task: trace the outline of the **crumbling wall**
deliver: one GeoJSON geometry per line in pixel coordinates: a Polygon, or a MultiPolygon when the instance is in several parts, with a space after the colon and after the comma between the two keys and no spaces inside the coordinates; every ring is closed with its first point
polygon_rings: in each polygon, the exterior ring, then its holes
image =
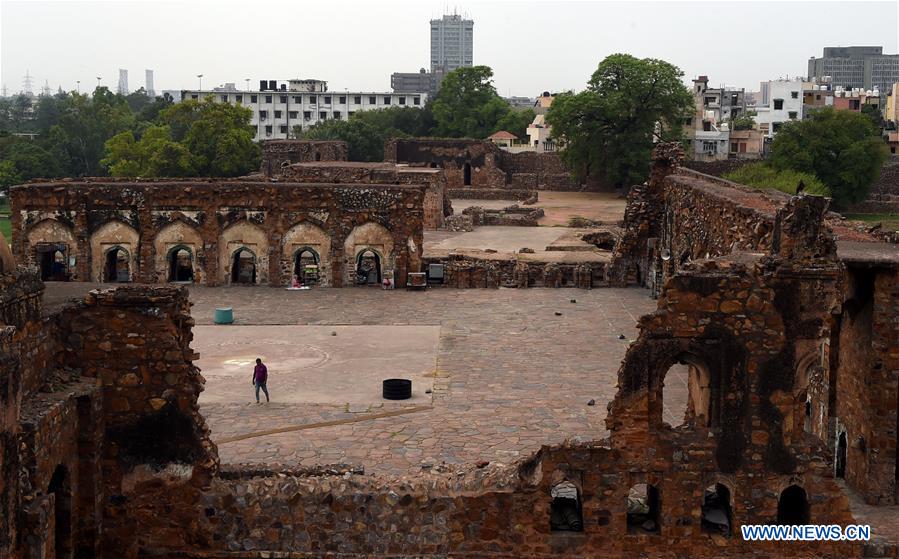
{"type": "Polygon", "coordinates": [[[446,178],[443,170],[417,167],[401,167],[385,163],[364,163],[349,162],[345,163],[309,163],[290,165],[281,169],[279,180],[304,183],[362,184],[402,184],[427,186],[423,204],[424,224],[425,229],[438,229],[443,227],[445,215],[451,215],[452,211],[446,191],[446,178]]]}
{"type": "Polygon", "coordinates": [[[266,177],[271,177],[279,175],[281,170],[286,166],[295,163],[317,161],[346,161],[348,150],[346,142],[341,141],[309,140],[264,140],[262,144],[262,156],[260,172],[266,177]]]}
{"type": "MultiPolygon", "coordinates": [[[[322,285],[344,286],[345,270],[343,249],[347,235],[357,226],[373,221],[391,232],[395,254],[388,257],[395,262],[398,278],[416,269],[422,244],[425,196],[428,187],[422,184],[314,184],[259,182],[245,180],[141,181],[106,179],[87,179],[77,182],[32,183],[12,188],[14,241],[12,250],[20,261],[37,267],[46,264],[40,255],[45,247],[64,247],[69,279],[110,280],[106,255],[120,249],[128,256],[127,278],[135,282],[167,282],[170,278],[170,250],[183,247],[191,258],[194,282],[209,285],[229,284],[233,279],[234,255],[244,249],[252,255],[256,284],[289,285],[290,276],[283,272],[284,234],[302,222],[322,229],[330,239],[330,253],[320,255],[329,276],[323,278],[322,285]]],[[[435,200],[432,212],[438,211],[435,200]]]]}
{"type": "Polygon", "coordinates": [[[385,143],[385,161],[419,167],[436,167],[446,170],[447,187],[451,189],[580,190],[584,188],[574,181],[570,172],[557,154],[520,153],[514,154],[504,151],[491,141],[463,139],[425,139],[421,138],[407,139],[393,138],[385,143]]]}

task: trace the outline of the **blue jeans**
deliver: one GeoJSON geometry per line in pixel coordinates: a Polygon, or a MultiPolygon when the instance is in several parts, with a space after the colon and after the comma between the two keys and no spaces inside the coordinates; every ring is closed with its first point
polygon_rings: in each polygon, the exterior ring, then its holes
{"type": "Polygon", "coordinates": [[[258,381],[255,385],[255,390],[256,400],[258,404],[260,400],[259,395],[260,388],[264,393],[266,397],[266,401],[269,402],[269,394],[267,388],[266,383],[258,383],[258,381]]]}

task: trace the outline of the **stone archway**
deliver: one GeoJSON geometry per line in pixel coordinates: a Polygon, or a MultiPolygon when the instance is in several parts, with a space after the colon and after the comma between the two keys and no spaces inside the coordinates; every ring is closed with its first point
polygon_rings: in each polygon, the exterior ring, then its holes
{"type": "Polygon", "coordinates": [[[74,267],[71,260],[75,256],[76,242],[72,229],[66,225],[54,219],[44,219],[28,229],[25,236],[27,243],[25,252],[35,266],[40,267],[42,281],[61,281],[74,276],[74,267]]]}
{"type": "Polygon", "coordinates": [[[218,244],[219,276],[220,283],[227,285],[232,283],[233,273],[234,255],[243,249],[250,252],[254,257],[255,275],[253,283],[258,284],[268,284],[269,245],[265,231],[260,227],[246,220],[241,220],[229,226],[221,233],[218,244]]]}
{"type": "Polygon", "coordinates": [[[325,287],[332,285],[331,247],[331,238],[323,229],[309,222],[303,222],[295,225],[288,230],[283,237],[282,243],[281,266],[281,284],[290,285],[292,276],[297,274],[297,258],[314,253],[317,260],[318,272],[318,285],[325,287]]]}
{"type": "Polygon", "coordinates": [[[395,267],[396,259],[394,248],[393,237],[390,231],[381,225],[372,222],[368,222],[354,228],[347,237],[344,243],[344,251],[345,285],[350,286],[356,284],[356,267],[360,255],[367,250],[377,255],[381,273],[387,272],[392,273],[395,267]]]}
{"type": "Polygon", "coordinates": [[[127,269],[127,278],[123,275],[118,277],[115,281],[133,281],[138,276],[139,234],[134,228],[118,220],[113,220],[104,224],[91,235],[90,245],[91,251],[91,280],[99,282],[107,281],[108,254],[114,250],[123,251],[128,254],[127,269]]]}
{"type": "Polygon", "coordinates": [[[177,247],[188,252],[191,259],[192,282],[199,284],[205,284],[206,279],[205,270],[198,255],[202,254],[204,244],[199,232],[193,227],[182,221],[176,221],[161,228],[154,238],[154,265],[157,281],[172,281],[172,260],[173,250],[177,247]]]}

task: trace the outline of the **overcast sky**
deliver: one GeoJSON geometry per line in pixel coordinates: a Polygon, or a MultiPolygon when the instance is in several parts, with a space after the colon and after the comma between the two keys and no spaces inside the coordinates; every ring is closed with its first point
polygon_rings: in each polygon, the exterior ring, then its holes
{"type": "Polygon", "coordinates": [[[805,74],[809,56],[820,56],[824,46],[882,45],[886,53],[896,53],[899,18],[896,1],[868,2],[647,2],[479,1],[457,2],[366,0],[352,2],[333,0],[155,1],[151,2],[19,1],[1,0],[0,5],[0,81],[11,93],[21,90],[25,71],[34,76],[36,92],[46,79],[52,87],[93,89],[98,75],[111,90],[116,88],[119,68],[128,68],[130,89],[144,85],[144,69],[154,69],[156,90],[195,88],[202,72],[204,89],[231,81],[244,89],[246,77],[255,88],[259,79],[317,78],[327,80],[331,90],[389,91],[391,71],[414,71],[429,65],[429,19],[455,10],[474,19],[474,64],[492,66],[500,95],[534,96],[545,90],[581,89],[602,58],[616,52],[664,59],[682,68],[686,80],[703,73],[714,83],[756,90],[761,80],[805,74]]]}

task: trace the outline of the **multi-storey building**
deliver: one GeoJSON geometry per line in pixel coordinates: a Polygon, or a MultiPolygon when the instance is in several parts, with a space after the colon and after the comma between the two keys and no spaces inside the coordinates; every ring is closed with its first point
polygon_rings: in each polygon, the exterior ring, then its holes
{"type": "Polygon", "coordinates": [[[329,120],[346,120],[358,111],[398,107],[420,108],[426,103],[427,93],[395,93],[356,91],[346,91],[328,92],[327,81],[294,79],[283,83],[273,80],[260,80],[260,89],[253,91],[239,91],[235,89],[205,90],[186,90],[182,92],[182,99],[198,99],[210,96],[217,102],[237,104],[250,108],[253,112],[251,124],[256,128],[255,140],[272,139],[285,139],[293,137],[295,127],[300,126],[303,131],[316,124],[329,120]]]}
{"type": "Polygon", "coordinates": [[[694,160],[711,160],[728,159],[730,152],[730,137],[731,121],[746,113],[745,90],[724,87],[708,88],[709,80],[707,76],[700,76],[692,82],[695,107],[693,116],[688,118],[685,123],[685,145],[694,160]]]}
{"type": "Polygon", "coordinates": [[[462,67],[469,67],[473,65],[473,20],[465,19],[458,14],[445,15],[440,19],[430,20],[431,30],[431,73],[441,69],[445,72],[450,72],[462,67]]]}
{"type": "Polygon", "coordinates": [[[755,106],[756,116],[754,117],[760,131],[769,139],[773,138],[784,123],[803,119],[803,112],[804,92],[812,89],[812,84],[798,78],[790,80],[786,79],[761,82],[761,103],[755,106]]]}
{"type": "Polygon", "coordinates": [[[899,54],[883,54],[883,46],[855,46],[851,47],[825,47],[821,58],[811,57],[808,62],[808,79],[820,82],[829,76],[832,84],[848,90],[856,89],[871,90],[877,89],[881,92],[889,91],[892,84],[899,81],[899,54]]]}

